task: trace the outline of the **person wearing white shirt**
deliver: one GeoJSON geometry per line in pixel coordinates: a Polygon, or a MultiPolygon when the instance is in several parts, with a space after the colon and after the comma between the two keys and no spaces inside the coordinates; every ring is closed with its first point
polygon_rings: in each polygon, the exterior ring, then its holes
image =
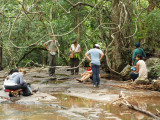
{"type": "Polygon", "coordinates": [[[73,43],[70,48],[70,54],[71,52],[70,58],[71,68],[76,67],[78,68],[72,69],[71,70],[71,75],[75,75],[74,74],[78,75],[79,71],[79,68],[77,67],[79,64],[80,54],[79,53],[81,52],[81,48],[79,44],[78,44],[76,40],[74,40],[73,43]]]}

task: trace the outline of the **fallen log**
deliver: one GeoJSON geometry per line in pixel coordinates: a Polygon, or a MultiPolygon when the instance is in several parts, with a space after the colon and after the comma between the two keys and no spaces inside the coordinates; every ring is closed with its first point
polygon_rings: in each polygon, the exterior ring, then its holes
{"type": "Polygon", "coordinates": [[[152,113],[148,111],[143,110],[139,108],[138,107],[128,103],[128,104],[122,102],[121,104],[122,104],[128,107],[128,108],[142,113],[154,118],[160,120],[160,117],[155,115],[155,114],[152,113]]]}
{"type": "MultiPolygon", "coordinates": [[[[130,109],[134,110],[147,115],[155,119],[160,120],[160,116],[158,115],[156,115],[148,111],[141,109],[136,106],[129,103],[125,98],[123,92],[122,94],[122,90],[119,96],[119,99],[114,101],[115,102],[110,103],[112,104],[116,102],[121,100],[121,102],[119,106],[123,106],[122,105],[126,106],[130,109]]],[[[158,110],[158,112],[159,112],[159,111],[158,110]]]]}

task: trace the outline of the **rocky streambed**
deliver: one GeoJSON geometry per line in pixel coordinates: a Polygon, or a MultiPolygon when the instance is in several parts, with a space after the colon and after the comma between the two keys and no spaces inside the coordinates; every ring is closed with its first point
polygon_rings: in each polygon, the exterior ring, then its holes
{"type": "MultiPolygon", "coordinates": [[[[21,96],[14,98],[9,98],[8,93],[4,92],[3,89],[0,92],[0,119],[5,120],[47,120],[51,119],[58,120],[151,120],[152,118],[136,111],[131,110],[125,107],[119,107],[119,104],[110,104],[119,98],[120,93],[124,92],[123,93],[128,101],[130,103],[137,106],[142,109],[149,111],[156,114],[156,109],[160,109],[159,98],[160,100],[160,93],[156,91],[146,90],[140,90],[126,89],[114,86],[119,85],[127,85],[131,83],[127,82],[121,81],[111,79],[101,78],[101,86],[98,88],[93,88],[92,83],[88,82],[84,83],[86,84],[78,83],[75,79],[81,75],[76,75],[70,76],[70,72],[63,68],[56,69],[56,78],[48,76],[46,68],[24,68],[28,71],[24,78],[27,83],[31,83],[31,87],[34,88],[39,87],[39,91],[33,95],[28,97],[21,96]]],[[[7,71],[3,70],[5,71],[0,71],[0,79],[1,89],[3,86],[3,81],[7,74],[7,71]]],[[[86,70],[81,67],[80,74],[86,70]]],[[[102,76],[104,74],[102,71],[102,76]]]]}

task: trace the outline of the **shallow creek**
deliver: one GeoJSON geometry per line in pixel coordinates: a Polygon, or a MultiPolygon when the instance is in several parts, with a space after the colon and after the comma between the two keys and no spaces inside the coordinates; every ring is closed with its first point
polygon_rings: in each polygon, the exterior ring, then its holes
{"type": "MultiPolygon", "coordinates": [[[[104,102],[100,102],[81,98],[71,96],[63,94],[53,94],[53,96],[57,97],[57,99],[52,101],[53,102],[42,102],[38,104],[35,105],[31,104],[19,104],[15,103],[16,100],[12,102],[10,101],[0,104],[0,119],[3,120],[47,120],[51,119],[56,120],[141,120],[152,119],[147,116],[134,111],[130,110],[126,108],[121,108],[116,105],[111,105],[104,102]]],[[[152,112],[156,112],[155,110],[160,108],[159,101],[159,97],[155,98],[155,97],[151,98],[143,97],[145,98],[139,97],[137,97],[131,102],[136,104],[137,101],[144,101],[144,105],[142,102],[139,103],[139,106],[143,108],[152,112]]]]}

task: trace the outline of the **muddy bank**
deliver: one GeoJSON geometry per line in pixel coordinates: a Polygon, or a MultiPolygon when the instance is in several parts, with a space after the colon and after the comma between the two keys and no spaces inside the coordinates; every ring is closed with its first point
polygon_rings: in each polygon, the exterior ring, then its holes
{"type": "MultiPolygon", "coordinates": [[[[152,119],[147,116],[143,114],[130,110],[126,108],[121,108],[116,104],[109,104],[119,98],[119,93],[122,91],[128,98],[127,100],[135,105],[141,107],[154,113],[156,113],[156,108],[160,110],[159,100],[160,96],[159,92],[147,90],[130,90],[122,88],[118,88],[110,85],[127,85],[130,83],[128,82],[112,80],[108,80],[104,78],[101,79],[101,84],[99,88],[93,88],[92,82],[87,82],[84,84],[78,83],[75,79],[81,75],[76,75],[70,76],[70,72],[69,72],[64,69],[57,69],[56,74],[56,78],[48,76],[46,68],[35,68],[33,69],[26,69],[28,72],[24,78],[27,82],[32,84],[31,87],[34,88],[39,87],[39,92],[32,96],[26,97],[21,96],[20,98],[12,99],[9,100],[8,93],[5,93],[2,89],[0,92],[0,110],[2,111],[1,116],[0,114],[0,119],[7,119],[9,118],[2,115],[3,114],[8,114],[4,112],[10,110],[12,114],[8,115],[14,120],[18,116],[33,120],[40,119],[51,119],[53,118],[59,120],[102,120],[111,120],[109,119],[118,120],[141,119],[145,120],[148,119],[152,119]],[[24,114],[31,114],[29,117],[24,114]],[[34,111],[33,115],[30,111],[34,111]],[[18,114],[15,112],[19,111],[18,114]],[[13,109],[9,110],[13,107],[13,109]]],[[[6,76],[6,71],[0,71],[0,83],[2,86],[3,81],[6,76]]],[[[80,68],[80,73],[82,73],[86,70],[80,68]]]]}

